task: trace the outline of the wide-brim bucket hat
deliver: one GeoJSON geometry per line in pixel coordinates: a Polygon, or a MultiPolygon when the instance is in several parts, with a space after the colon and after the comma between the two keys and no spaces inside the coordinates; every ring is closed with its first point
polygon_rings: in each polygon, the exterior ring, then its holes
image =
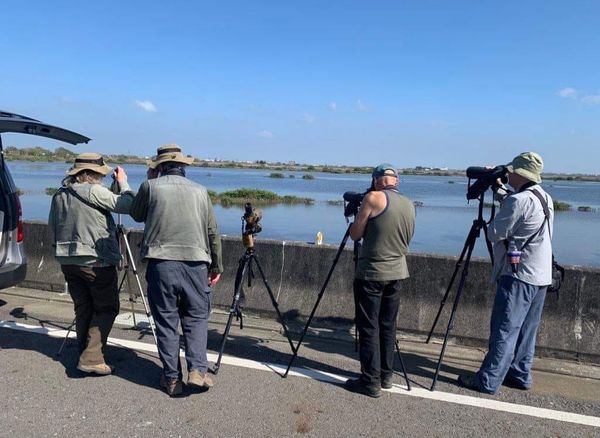
{"type": "Polygon", "coordinates": [[[194,157],[190,156],[183,155],[182,151],[180,146],[176,144],[166,144],[158,147],[157,151],[157,155],[152,157],[150,160],[147,160],[147,164],[152,170],[162,163],[168,162],[172,162],[181,163],[187,165],[191,165],[194,161],[194,157]]]}
{"type": "Polygon", "coordinates": [[[96,153],[83,153],[76,156],[75,161],[72,167],[66,171],[67,175],[73,176],[84,170],[90,170],[100,174],[104,176],[111,172],[112,168],[106,165],[101,155],[96,153]]]}
{"type": "Polygon", "coordinates": [[[543,168],[543,161],[540,155],[534,152],[523,152],[517,156],[509,163],[506,166],[509,172],[517,174],[527,179],[536,183],[540,183],[542,180],[541,175],[543,168]]]}

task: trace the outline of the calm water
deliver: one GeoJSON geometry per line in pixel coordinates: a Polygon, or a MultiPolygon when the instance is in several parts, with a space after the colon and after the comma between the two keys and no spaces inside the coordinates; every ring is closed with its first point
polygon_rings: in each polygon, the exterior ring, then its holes
{"type": "MultiPolygon", "coordinates": [[[[258,237],[290,241],[314,241],[317,231],[323,231],[325,243],[339,244],[347,226],[341,205],[328,205],[328,200],[340,200],[344,191],[364,191],[370,183],[369,175],[343,175],[314,173],[315,180],[302,180],[303,172],[284,172],[284,179],[269,178],[270,171],[229,169],[189,168],[188,177],[217,192],[245,187],[271,190],[281,195],[294,195],[316,199],[313,206],[263,206],[263,231],[258,237]]],[[[467,185],[467,177],[443,177],[407,176],[401,178],[400,189],[403,194],[424,205],[417,209],[417,224],[415,234],[410,251],[459,255],[470,227],[477,214],[476,203],[467,204],[465,196],[467,185]]],[[[600,213],[572,212],[556,212],[554,230],[554,248],[557,259],[562,263],[600,267],[600,213]]],[[[25,220],[47,220],[51,197],[44,193],[45,187],[57,187],[69,165],[60,163],[9,162],[16,185],[26,193],[21,197],[25,220]]],[[[556,199],[571,204],[575,210],[578,206],[589,206],[600,211],[600,182],[557,182],[547,181],[542,186],[556,199]]],[[[242,207],[223,208],[217,205],[215,209],[221,232],[226,235],[240,235],[242,207]]],[[[136,190],[145,178],[146,166],[131,165],[126,167],[131,187],[136,190]]],[[[487,256],[483,236],[477,243],[474,255],[487,256]]],[[[125,222],[128,226],[143,227],[127,218],[125,222]]]]}

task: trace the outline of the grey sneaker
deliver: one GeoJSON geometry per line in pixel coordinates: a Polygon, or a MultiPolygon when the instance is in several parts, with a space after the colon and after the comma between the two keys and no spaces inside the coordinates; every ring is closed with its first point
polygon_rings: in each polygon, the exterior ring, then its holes
{"type": "Polygon", "coordinates": [[[187,385],[200,388],[210,388],[214,386],[214,382],[211,376],[207,373],[203,373],[194,369],[189,371],[187,385]]]}
{"type": "Polygon", "coordinates": [[[160,387],[165,390],[166,393],[171,397],[175,397],[181,395],[183,391],[183,385],[181,380],[177,379],[168,379],[161,373],[160,380],[160,387]]]}
{"type": "Polygon", "coordinates": [[[105,363],[90,365],[82,364],[80,361],[77,366],[77,369],[83,372],[100,375],[109,375],[113,372],[113,368],[105,363]]]}

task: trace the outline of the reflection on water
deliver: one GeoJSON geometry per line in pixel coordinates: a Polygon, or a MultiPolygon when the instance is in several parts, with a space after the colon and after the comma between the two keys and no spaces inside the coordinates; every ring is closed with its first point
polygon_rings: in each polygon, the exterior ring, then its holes
{"type": "MultiPolygon", "coordinates": [[[[344,191],[363,191],[371,184],[369,175],[344,175],[313,173],[315,180],[302,179],[303,172],[283,172],[286,178],[269,178],[271,171],[228,169],[192,168],[187,172],[190,178],[218,192],[245,187],[267,189],[279,194],[313,198],[316,202],[311,206],[298,205],[294,206],[281,205],[261,207],[265,213],[262,222],[264,230],[258,237],[282,240],[313,242],[318,231],[323,231],[325,243],[338,245],[347,227],[342,206],[327,204],[328,200],[340,200],[344,191]]],[[[476,204],[467,204],[465,196],[467,179],[458,177],[441,177],[402,176],[400,190],[410,198],[423,204],[417,211],[417,222],[415,234],[410,251],[459,255],[473,220],[477,214],[476,204]]],[[[600,266],[600,213],[571,212],[556,212],[554,240],[555,255],[560,262],[570,264],[600,266]]],[[[16,185],[26,193],[21,197],[25,220],[47,220],[51,198],[44,193],[45,187],[57,187],[69,165],[64,163],[43,163],[9,162],[16,185]]],[[[600,210],[600,183],[562,181],[558,182],[546,181],[543,186],[555,199],[571,204],[575,210],[578,206],[588,206],[600,210]]],[[[223,208],[217,205],[215,209],[222,235],[240,235],[243,207],[223,208]]],[[[136,190],[145,178],[146,166],[133,165],[126,167],[131,187],[136,190]]],[[[478,242],[473,255],[488,256],[483,237],[478,242]]],[[[125,225],[142,228],[142,224],[136,224],[129,218],[125,218],[125,225]]]]}

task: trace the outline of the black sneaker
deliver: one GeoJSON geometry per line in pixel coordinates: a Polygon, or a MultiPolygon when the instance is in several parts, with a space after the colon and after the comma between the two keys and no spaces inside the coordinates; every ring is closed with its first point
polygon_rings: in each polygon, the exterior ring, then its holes
{"type": "Polygon", "coordinates": [[[345,383],[345,388],[349,391],[366,395],[373,398],[377,398],[381,396],[381,389],[380,385],[376,384],[366,383],[360,378],[356,379],[348,379],[345,383]]]}
{"type": "Polygon", "coordinates": [[[478,381],[476,375],[472,374],[470,375],[464,374],[460,375],[459,375],[457,380],[459,385],[460,385],[466,388],[476,391],[481,392],[478,381]]]}
{"type": "Polygon", "coordinates": [[[383,376],[382,374],[381,379],[381,388],[384,389],[391,389],[393,386],[393,382],[392,384],[393,378],[393,374],[389,374],[391,375],[383,376]]]}
{"type": "Polygon", "coordinates": [[[522,390],[523,391],[527,391],[531,389],[531,387],[525,385],[521,382],[516,379],[511,377],[507,375],[504,380],[503,383],[504,386],[514,389],[522,390]]]}

